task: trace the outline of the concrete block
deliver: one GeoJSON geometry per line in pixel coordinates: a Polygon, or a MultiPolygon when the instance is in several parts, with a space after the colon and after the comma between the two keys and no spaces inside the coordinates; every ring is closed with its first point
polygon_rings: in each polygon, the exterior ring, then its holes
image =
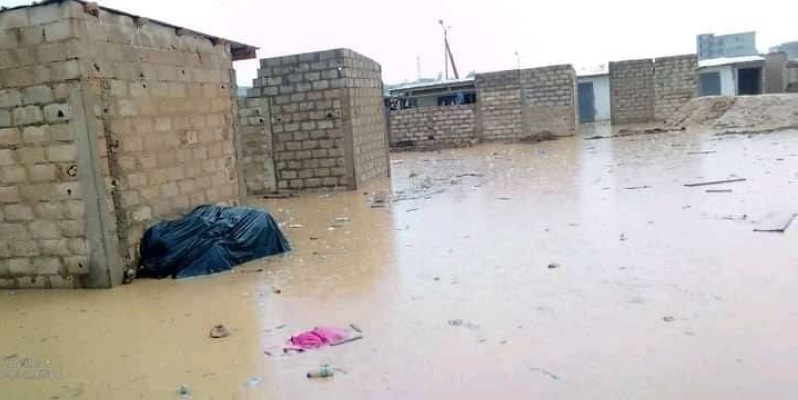
{"type": "Polygon", "coordinates": [[[86,237],[84,221],[60,221],[58,224],[63,236],[68,238],[73,237],[86,237]]]}
{"type": "Polygon", "coordinates": [[[59,258],[53,257],[36,257],[32,259],[32,269],[34,273],[41,275],[55,275],[59,274],[61,267],[61,263],[59,258]]]}
{"type": "Polygon", "coordinates": [[[56,145],[47,147],[47,160],[55,162],[71,162],[76,160],[77,156],[77,150],[75,144],[67,144],[63,145],[56,145]]]}
{"type": "Polygon", "coordinates": [[[26,182],[26,177],[25,168],[20,166],[9,166],[7,167],[0,167],[0,185],[11,185],[18,184],[26,182]]]}
{"type": "Polygon", "coordinates": [[[62,104],[51,104],[44,106],[44,116],[47,121],[51,123],[64,122],[71,120],[71,108],[68,104],[64,103],[62,104]]]}
{"type": "MultiPolygon", "coordinates": [[[[20,148],[16,151],[19,158],[19,162],[23,164],[31,164],[38,163],[46,161],[44,154],[44,149],[39,147],[23,147],[25,148],[20,148]]],[[[3,153],[0,149],[0,166],[3,162],[3,153]]]]}
{"type": "Polygon", "coordinates": [[[10,30],[16,28],[22,28],[30,26],[30,21],[28,17],[28,10],[23,8],[19,9],[11,10],[0,13],[0,27],[6,30],[10,30]]]}
{"type": "Polygon", "coordinates": [[[4,187],[0,186],[0,203],[15,203],[21,200],[19,193],[19,189],[17,187],[9,186],[4,187]]]}
{"type": "Polygon", "coordinates": [[[73,274],[88,274],[89,258],[85,256],[75,256],[71,257],[64,257],[64,265],[68,273],[73,274]]]}
{"type": "Polygon", "coordinates": [[[52,89],[48,86],[40,85],[42,86],[37,86],[31,87],[24,89],[22,94],[23,104],[27,105],[51,103],[53,100],[53,93],[52,89]]]}
{"type": "Polygon", "coordinates": [[[8,89],[6,90],[0,90],[0,108],[9,108],[16,107],[22,105],[22,94],[18,90],[14,89],[8,89]]]}
{"type": "Polygon", "coordinates": [[[3,209],[5,216],[5,220],[10,222],[21,221],[29,221],[34,219],[33,210],[29,206],[21,204],[12,204],[4,207],[3,209]]]}
{"type": "Polygon", "coordinates": [[[0,147],[13,146],[17,146],[20,142],[20,136],[18,128],[5,128],[0,130],[0,147]]]}
{"type": "MultiPolygon", "coordinates": [[[[60,239],[49,239],[41,240],[39,243],[41,251],[41,255],[48,256],[67,256],[72,254],[68,246],[68,239],[62,238],[60,239]]],[[[70,240],[78,240],[76,239],[69,239],[70,240]]]]}
{"type": "Polygon", "coordinates": [[[30,258],[10,258],[7,265],[9,272],[13,275],[21,275],[30,274],[32,269],[30,258]]]}
{"type": "Polygon", "coordinates": [[[64,209],[59,203],[49,202],[38,202],[35,207],[35,212],[36,218],[44,219],[49,220],[59,220],[63,217],[63,213],[64,209]]]}
{"type": "Polygon", "coordinates": [[[69,39],[76,36],[73,29],[71,20],[62,20],[44,25],[44,38],[49,42],[55,42],[64,40],[69,39]]]}
{"type": "Polygon", "coordinates": [[[12,124],[12,119],[11,114],[9,111],[0,109],[0,128],[5,127],[11,126],[12,124]]]}
{"type": "Polygon", "coordinates": [[[63,62],[53,63],[50,68],[50,79],[57,81],[65,80],[76,79],[80,77],[80,71],[79,64],[77,60],[69,60],[63,62]]]}
{"type": "Polygon", "coordinates": [[[40,143],[49,142],[50,140],[49,134],[47,126],[39,125],[41,126],[29,126],[24,128],[22,132],[22,141],[27,144],[35,144],[40,143]]]}
{"type": "Polygon", "coordinates": [[[15,125],[19,126],[39,123],[43,122],[43,116],[41,108],[37,106],[27,106],[25,107],[18,107],[13,110],[13,120],[15,125]]]}
{"type": "Polygon", "coordinates": [[[68,240],[67,246],[71,254],[81,256],[85,256],[89,255],[89,245],[87,239],[77,238],[72,238],[68,240]]]}
{"type": "Polygon", "coordinates": [[[51,164],[36,164],[28,166],[28,171],[27,175],[29,180],[32,182],[50,182],[56,180],[56,169],[55,165],[51,164]]]}
{"type": "Polygon", "coordinates": [[[148,206],[140,206],[133,209],[131,213],[131,219],[135,222],[143,222],[148,221],[152,219],[152,209],[148,206]]]}
{"type": "Polygon", "coordinates": [[[57,222],[53,221],[43,220],[35,220],[28,225],[31,235],[36,238],[43,239],[57,239],[61,236],[61,231],[57,222]]]}

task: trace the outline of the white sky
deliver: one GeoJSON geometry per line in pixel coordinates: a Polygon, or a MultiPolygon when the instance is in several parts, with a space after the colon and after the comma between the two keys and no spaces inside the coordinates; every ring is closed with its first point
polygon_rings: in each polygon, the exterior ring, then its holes
{"type": "MultiPolygon", "coordinates": [[[[577,68],[592,67],[614,60],[695,53],[695,34],[708,32],[723,33],[757,30],[757,48],[763,52],[773,45],[798,39],[794,16],[798,6],[791,0],[759,0],[753,3],[712,0],[663,0],[656,2],[633,0],[575,1],[491,0],[312,0],[101,0],[101,5],[257,46],[259,58],[341,47],[351,48],[381,63],[384,79],[388,84],[417,78],[416,58],[420,56],[422,76],[433,77],[443,70],[443,48],[441,28],[436,21],[442,17],[451,27],[450,40],[458,68],[462,76],[471,70],[484,71],[516,68],[515,50],[520,53],[522,68],[572,62],[577,68]]],[[[239,84],[249,86],[256,74],[257,62],[236,62],[239,84]]],[[[0,0],[0,5],[9,6],[31,3],[26,0],[0,0]]]]}

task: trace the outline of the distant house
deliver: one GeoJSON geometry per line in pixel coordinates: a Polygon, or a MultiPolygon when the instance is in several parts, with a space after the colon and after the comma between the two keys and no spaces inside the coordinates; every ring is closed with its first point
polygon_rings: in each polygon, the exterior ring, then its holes
{"type": "Polygon", "coordinates": [[[476,90],[474,77],[467,78],[430,82],[408,84],[392,88],[389,92],[391,97],[390,104],[391,109],[403,109],[421,107],[429,107],[464,104],[471,104],[476,102],[476,90]]]}
{"type": "Polygon", "coordinates": [[[763,71],[765,64],[765,57],[755,55],[742,57],[720,58],[699,61],[698,69],[699,77],[699,92],[700,96],[721,95],[755,95],[763,93],[764,83],[764,76],[763,71]]]}

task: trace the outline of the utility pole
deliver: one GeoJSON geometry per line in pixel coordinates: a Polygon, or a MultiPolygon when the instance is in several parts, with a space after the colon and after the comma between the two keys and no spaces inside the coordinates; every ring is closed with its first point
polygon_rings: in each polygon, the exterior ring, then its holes
{"type": "Polygon", "coordinates": [[[449,79],[448,71],[449,61],[451,61],[453,71],[455,79],[459,79],[459,75],[455,63],[451,50],[448,39],[448,30],[452,26],[446,26],[443,20],[439,18],[439,23],[443,29],[444,37],[444,45],[445,67],[445,79],[449,79]]]}
{"type": "Polygon", "coordinates": [[[417,80],[420,81],[421,79],[421,66],[420,57],[418,54],[416,57],[417,76],[417,80]]]}
{"type": "Polygon", "coordinates": [[[444,37],[444,50],[445,70],[445,74],[444,76],[445,80],[449,80],[448,69],[448,60],[449,62],[448,53],[448,27],[444,23],[443,19],[439,19],[439,23],[443,29],[444,37]]]}
{"type": "Polygon", "coordinates": [[[521,64],[520,53],[516,50],[514,54],[515,54],[516,59],[517,63],[517,69],[521,70],[521,64]]]}

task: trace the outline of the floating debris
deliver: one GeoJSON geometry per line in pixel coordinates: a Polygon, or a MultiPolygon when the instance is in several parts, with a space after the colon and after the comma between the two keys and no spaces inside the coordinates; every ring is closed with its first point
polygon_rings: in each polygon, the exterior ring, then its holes
{"type": "Polygon", "coordinates": [[[218,324],[211,328],[212,329],[208,332],[210,337],[215,339],[227,337],[231,335],[231,333],[229,329],[223,325],[222,324],[218,324]]]}
{"type": "Polygon", "coordinates": [[[748,180],[745,178],[730,178],[728,179],[718,180],[698,182],[684,184],[684,186],[689,187],[705,186],[710,185],[730,183],[741,182],[748,180]]]}

